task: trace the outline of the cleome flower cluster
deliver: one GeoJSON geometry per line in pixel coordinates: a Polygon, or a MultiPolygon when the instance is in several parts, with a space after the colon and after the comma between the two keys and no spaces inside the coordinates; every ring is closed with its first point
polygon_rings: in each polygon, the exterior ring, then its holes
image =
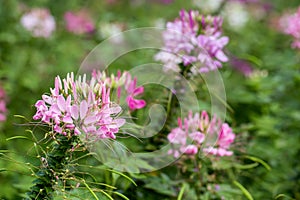
{"type": "Polygon", "coordinates": [[[201,114],[197,113],[194,116],[191,111],[188,116],[182,120],[179,117],[178,122],[178,127],[171,130],[167,137],[172,146],[168,153],[172,155],[177,158],[182,154],[193,155],[197,154],[200,150],[205,153],[217,156],[229,156],[233,155],[233,152],[229,150],[230,146],[234,141],[235,135],[232,130],[227,123],[221,123],[220,119],[214,116],[211,120],[206,111],[202,111],[201,114]]]}
{"type": "Polygon", "coordinates": [[[90,33],[94,31],[95,29],[94,24],[91,18],[86,10],[82,10],[78,12],[77,13],[69,11],[64,14],[64,19],[66,23],[66,29],[70,32],[76,34],[81,34],[90,33]]]}
{"type": "Polygon", "coordinates": [[[49,38],[55,30],[56,29],[56,25],[54,17],[51,15],[49,10],[48,9],[40,8],[35,8],[24,14],[21,19],[21,25],[27,30],[31,32],[34,37],[40,37],[49,38]]]}
{"type": "Polygon", "coordinates": [[[198,11],[190,11],[180,10],[180,17],[175,19],[173,22],[167,22],[166,29],[163,33],[163,39],[164,45],[161,51],[155,55],[155,60],[162,62],[166,71],[182,72],[188,69],[194,75],[210,71],[222,67],[222,62],[227,62],[228,58],[223,51],[224,46],[229,42],[229,38],[225,36],[222,36],[222,26],[223,20],[221,17],[205,16],[200,15],[198,11]]]}
{"type": "Polygon", "coordinates": [[[282,16],[279,23],[280,27],[285,34],[292,36],[294,40],[291,46],[294,48],[296,48],[300,49],[300,6],[295,14],[286,14],[282,16]]]}
{"type": "Polygon", "coordinates": [[[132,80],[128,72],[121,73],[119,72],[117,77],[107,77],[106,74],[99,71],[93,71],[89,81],[86,74],[75,79],[73,73],[69,73],[66,78],[61,80],[61,79],[58,75],[55,79],[55,87],[50,89],[50,95],[46,94],[42,95],[42,99],[37,101],[35,105],[37,111],[33,118],[35,120],[39,120],[53,127],[53,132],[55,133],[72,136],[84,133],[88,139],[98,140],[108,138],[114,139],[116,138],[115,134],[119,132],[119,128],[124,125],[125,119],[118,116],[122,112],[122,108],[116,103],[111,100],[111,91],[115,89],[118,91],[118,98],[120,98],[122,85],[126,89],[127,101],[131,110],[139,109],[145,106],[146,102],[143,100],[138,100],[134,98],[137,94],[141,94],[143,91],[143,87],[136,88],[136,78],[132,80]]]}

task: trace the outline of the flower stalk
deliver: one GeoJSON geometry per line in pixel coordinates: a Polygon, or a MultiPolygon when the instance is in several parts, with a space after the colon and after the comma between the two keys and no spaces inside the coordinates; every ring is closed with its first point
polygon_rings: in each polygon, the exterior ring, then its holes
{"type": "Polygon", "coordinates": [[[63,135],[58,134],[52,137],[56,137],[51,144],[50,150],[41,158],[42,163],[39,171],[34,174],[38,177],[33,181],[34,185],[32,186],[27,194],[29,199],[53,199],[53,193],[55,190],[55,186],[59,184],[60,181],[64,182],[66,175],[66,169],[67,169],[72,156],[74,152],[74,148],[78,147],[79,141],[79,137],[75,137],[71,136],[67,137],[63,135]]]}

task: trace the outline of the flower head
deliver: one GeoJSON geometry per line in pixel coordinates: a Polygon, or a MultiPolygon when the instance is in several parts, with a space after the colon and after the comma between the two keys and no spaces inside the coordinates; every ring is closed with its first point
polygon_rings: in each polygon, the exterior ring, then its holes
{"type": "Polygon", "coordinates": [[[167,29],[163,32],[163,39],[164,43],[163,50],[158,53],[155,57],[156,60],[163,62],[165,66],[165,70],[171,70],[177,72],[181,70],[185,71],[187,68],[193,75],[200,73],[207,72],[222,67],[222,62],[227,62],[228,60],[227,56],[223,53],[223,48],[227,45],[229,38],[225,36],[222,36],[222,29],[221,29],[223,20],[219,17],[207,16],[202,16],[196,11],[189,11],[189,12],[182,10],[180,13],[180,17],[175,19],[173,22],[168,22],[166,26],[167,29]]]}
{"type": "Polygon", "coordinates": [[[52,33],[55,29],[56,25],[54,18],[50,13],[48,9],[40,8],[35,8],[30,11],[22,16],[21,19],[21,23],[24,28],[31,32],[34,37],[42,37],[46,38],[50,37],[52,33]]]}
{"type": "Polygon", "coordinates": [[[73,34],[78,34],[91,33],[95,28],[94,24],[90,17],[86,11],[82,10],[77,13],[71,12],[69,11],[64,14],[64,18],[66,23],[66,29],[70,32],[75,33],[73,34]]]}
{"type": "Polygon", "coordinates": [[[110,87],[105,82],[97,81],[93,77],[88,81],[86,75],[80,76],[75,80],[73,73],[69,73],[66,78],[62,80],[58,75],[55,79],[55,85],[53,89],[50,89],[51,93],[48,95],[43,95],[41,100],[37,101],[35,105],[37,111],[33,118],[35,120],[41,119],[41,121],[50,125],[53,127],[53,132],[65,135],[78,135],[84,133],[89,137],[96,139],[110,138],[114,139],[116,138],[115,134],[118,132],[120,127],[125,123],[124,119],[118,117],[118,114],[122,111],[121,107],[110,100],[110,87]]]}
{"type": "Polygon", "coordinates": [[[253,68],[250,63],[245,60],[234,57],[230,60],[231,64],[232,68],[233,68],[243,74],[244,76],[249,77],[250,77],[254,70],[253,69],[253,68]]]}
{"type": "MultiPolygon", "coordinates": [[[[38,100],[35,105],[37,111],[33,118],[35,120],[39,120],[52,126],[55,133],[66,135],[78,135],[84,133],[89,137],[97,140],[105,138],[116,138],[115,134],[119,132],[119,128],[124,125],[125,119],[120,118],[119,115],[123,109],[119,105],[111,100],[111,90],[117,89],[118,100],[121,94],[121,86],[124,86],[125,82],[134,82],[131,87],[127,97],[132,97],[143,92],[143,88],[141,87],[136,88],[136,79],[131,80],[128,72],[124,72],[122,76],[119,71],[117,76],[108,77],[106,74],[99,71],[93,71],[90,80],[87,79],[87,75],[80,76],[75,80],[73,73],[69,73],[66,78],[61,80],[59,76],[56,77],[54,87],[50,89],[50,95],[43,95],[41,100],[38,100]],[[124,81],[122,77],[129,77],[124,81]]],[[[133,106],[129,104],[129,109],[137,109],[142,108],[146,104],[144,100],[140,100],[132,99],[136,102],[133,106]]]]}
{"type": "Polygon", "coordinates": [[[127,72],[123,72],[123,75],[119,70],[117,76],[112,75],[111,77],[107,77],[106,74],[99,71],[98,72],[94,71],[93,76],[96,80],[100,81],[104,81],[111,87],[117,90],[117,92],[118,102],[120,99],[122,90],[125,90],[126,94],[125,93],[126,98],[126,102],[128,106],[131,111],[138,109],[144,108],[146,105],[146,101],[141,99],[136,99],[136,97],[144,93],[144,87],[142,86],[137,86],[137,79],[136,77],[132,78],[131,74],[127,72]]]}
{"type": "Polygon", "coordinates": [[[191,111],[188,116],[182,120],[178,118],[178,127],[171,130],[167,137],[173,148],[168,152],[176,157],[179,157],[180,153],[191,155],[197,154],[200,150],[206,153],[217,156],[230,156],[234,153],[228,150],[230,146],[234,141],[235,135],[232,130],[226,122],[222,124],[218,118],[214,117],[210,119],[206,111],[202,111],[201,114],[197,113],[193,115],[191,111]]]}
{"type": "Polygon", "coordinates": [[[280,27],[285,34],[292,36],[294,40],[292,44],[293,49],[294,48],[299,48],[300,50],[300,7],[299,7],[296,13],[287,15],[287,14],[282,16],[279,23],[280,27]]]}

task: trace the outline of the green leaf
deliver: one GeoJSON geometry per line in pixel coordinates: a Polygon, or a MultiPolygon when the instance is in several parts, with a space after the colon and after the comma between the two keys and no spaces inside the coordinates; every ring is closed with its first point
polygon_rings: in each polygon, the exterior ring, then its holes
{"type": "MultiPolygon", "coordinates": [[[[96,200],[99,200],[97,196],[85,181],[83,179],[83,183],[88,190],[93,196],[96,200]]],[[[104,192],[104,194],[108,194],[107,193],[104,192]]],[[[110,195],[108,195],[108,196],[109,196],[110,195]]]]}
{"type": "Polygon", "coordinates": [[[125,178],[135,185],[136,187],[137,185],[131,178],[124,174],[120,172],[114,170],[108,169],[107,170],[112,172],[113,173],[117,174],[125,178]]]}
{"type": "Polygon", "coordinates": [[[29,141],[29,138],[25,136],[12,136],[14,137],[7,138],[6,141],[12,140],[15,139],[28,139],[29,141]]]}
{"type": "MultiPolygon", "coordinates": [[[[102,190],[99,191],[102,193],[111,200],[114,200],[109,194],[102,190]]],[[[98,198],[96,199],[98,200],[98,198]]]]}
{"type": "Polygon", "coordinates": [[[184,183],[179,193],[177,200],[182,200],[183,195],[185,190],[186,185],[184,183]]]}
{"type": "Polygon", "coordinates": [[[257,167],[259,164],[260,163],[254,162],[256,163],[246,164],[248,165],[235,164],[234,167],[240,169],[249,169],[257,167]]]}
{"type": "Polygon", "coordinates": [[[233,181],[234,185],[236,185],[243,193],[247,198],[249,200],[254,200],[252,196],[246,188],[238,182],[237,181],[233,181]]]}
{"type": "Polygon", "coordinates": [[[244,59],[249,61],[260,67],[263,65],[263,61],[257,57],[252,55],[246,54],[242,56],[241,55],[241,59],[244,59]]]}
{"type": "Polygon", "coordinates": [[[275,199],[279,199],[284,198],[295,200],[294,199],[284,194],[280,194],[276,196],[275,199]]]}
{"type": "Polygon", "coordinates": [[[177,196],[177,192],[175,189],[174,185],[176,185],[172,181],[167,175],[163,174],[159,175],[161,176],[149,177],[147,181],[147,184],[143,187],[153,190],[158,193],[161,194],[169,196],[176,197],[177,196]]]}
{"type": "Polygon", "coordinates": [[[271,168],[266,162],[259,158],[252,156],[244,156],[244,157],[249,159],[255,162],[257,162],[261,164],[269,171],[271,171],[271,168]]]}
{"type": "Polygon", "coordinates": [[[118,192],[112,192],[115,194],[123,198],[124,199],[129,200],[129,198],[128,198],[124,195],[118,192]]]}
{"type": "Polygon", "coordinates": [[[1,168],[0,171],[1,172],[7,171],[7,169],[3,168],[1,168]]]}

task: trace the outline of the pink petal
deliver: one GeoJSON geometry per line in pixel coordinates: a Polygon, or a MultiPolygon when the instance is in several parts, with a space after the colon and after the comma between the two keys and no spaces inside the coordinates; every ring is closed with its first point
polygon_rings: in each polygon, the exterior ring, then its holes
{"type": "Polygon", "coordinates": [[[42,98],[46,103],[51,104],[52,104],[52,98],[50,96],[46,95],[42,95],[42,98]]]}
{"type": "Polygon", "coordinates": [[[59,109],[63,112],[66,110],[66,102],[63,96],[61,95],[59,95],[57,99],[57,104],[59,109]]]}
{"type": "Polygon", "coordinates": [[[74,134],[76,135],[80,135],[81,133],[77,127],[74,129],[74,134]]]}
{"type": "Polygon", "coordinates": [[[54,127],[54,131],[60,133],[62,133],[62,128],[56,124],[54,127]]]}
{"type": "Polygon", "coordinates": [[[84,120],[84,124],[86,125],[91,124],[95,124],[97,121],[97,117],[95,116],[87,116],[84,120]]]}
{"type": "Polygon", "coordinates": [[[72,118],[69,116],[64,116],[62,121],[65,123],[67,123],[72,124],[73,122],[72,118]]]}
{"type": "Polygon", "coordinates": [[[200,132],[193,132],[195,133],[191,133],[190,136],[190,137],[194,140],[199,144],[203,143],[204,139],[205,139],[205,135],[200,132]]]}
{"type": "Polygon", "coordinates": [[[220,43],[222,47],[223,47],[228,44],[229,40],[229,38],[225,36],[221,37],[223,38],[220,38],[218,42],[220,43]]]}
{"type": "Polygon", "coordinates": [[[227,62],[228,61],[228,57],[223,53],[224,52],[220,50],[218,51],[217,51],[216,55],[215,55],[217,59],[223,62],[227,62]]]}
{"type": "Polygon", "coordinates": [[[84,100],[83,100],[80,105],[80,118],[83,119],[85,118],[88,110],[88,105],[86,101],[84,100]]]}
{"type": "Polygon", "coordinates": [[[141,94],[144,92],[144,87],[140,86],[142,87],[135,88],[133,92],[133,96],[141,94]]]}
{"type": "Polygon", "coordinates": [[[117,119],[114,119],[113,122],[118,128],[122,126],[126,123],[126,120],[121,118],[117,119]]]}
{"type": "Polygon", "coordinates": [[[6,121],[6,116],[4,114],[0,113],[0,121],[6,121]]]}
{"type": "Polygon", "coordinates": [[[123,109],[119,106],[115,105],[113,107],[109,108],[110,114],[117,114],[121,112],[122,110],[123,109]]]}
{"type": "Polygon", "coordinates": [[[189,146],[185,147],[183,152],[188,155],[194,155],[198,153],[198,149],[197,146],[193,145],[187,145],[189,146]]]}
{"type": "Polygon", "coordinates": [[[135,99],[131,96],[130,96],[126,98],[127,103],[129,107],[131,110],[140,109],[146,106],[146,102],[143,100],[137,100],[135,99]]]}
{"type": "Polygon", "coordinates": [[[73,119],[77,120],[79,116],[79,110],[77,105],[73,105],[71,108],[71,115],[73,119]]]}
{"type": "Polygon", "coordinates": [[[49,111],[50,111],[57,114],[61,114],[61,112],[57,104],[53,104],[50,108],[49,111]]]}

